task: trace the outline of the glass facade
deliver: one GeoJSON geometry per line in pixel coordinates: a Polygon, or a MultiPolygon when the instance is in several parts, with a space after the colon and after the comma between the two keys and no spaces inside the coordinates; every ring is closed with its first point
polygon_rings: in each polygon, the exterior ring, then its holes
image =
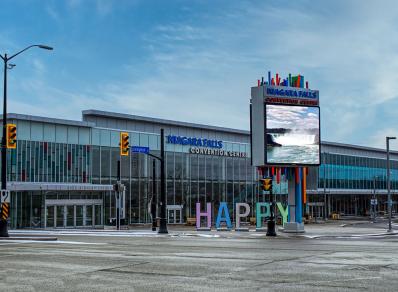
{"type": "Polygon", "coordinates": [[[91,128],[87,127],[69,126],[19,120],[12,120],[9,122],[17,125],[17,149],[8,149],[7,171],[8,181],[29,182],[48,182],[71,183],[91,183],[91,128]]]}
{"type": "MultiPolygon", "coordinates": [[[[327,153],[321,153],[322,164],[319,168],[319,175],[318,188],[324,188],[322,187],[337,189],[387,189],[386,176],[386,159],[366,157],[327,153]]],[[[390,160],[390,175],[391,189],[398,189],[398,161],[394,160],[390,160]]]]}
{"type": "MultiPolygon", "coordinates": [[[[160,192],[160,163],[145,154],[133,153],[126,157],[120,157],[119,142],[120,130],[113,130],[102,128],[52,124],[21,120],[13,120],[17,125],[17,149],[8,149],[8,181],[30,183],[68,183],[115,184],[117,179],[117,161],[121,160],[121,182],[126,186],[125,199],[125,223],[146,223],[150,221],[148,205],[152,195],[157,196],[160,192]],[[155,172],[155,181],[152,177],[155,172]]],[[[225,150],[230,151],[244,152],[246,157],[235,157],[195,154],[189,152],[189,147],[185,145],[175,145],[166,143],[166,177],[167,205],[181,205],[182,222],[189,217],[195,217],[196,202],[206,203],[211,202],[215,210],[223,200],[229,204],[232,219],[235,203],[240,202],[254,203],[258,200],[255,168],[250,165],[249,145],[243,143],[223,142],[225,150]]],[[[32,192],[12,192],[13,227],[36,227],[66,226],[71,220],[71,209],[77,217],[81,213],[81,206],[56,206],[54,210],[45,203],[54,200],[78,200],[103,199],[103,224],[107,224],[116,216],[114,192],[93,193],[87,192],[32,192]]],[[[160,156],[160,136],[156,134],[129,131],[131,145],[150,147],[152,155],[160,156]]],[[[79,219],[76,220],[75,226],[79,226],[79,219]]],[[[89,208],[85,208],[85,212],[91,212],[89,208]]]]}
{"type": "Polygon", "coordinates": [[[8,169],[7,173],[9,181],[30,182],[51,182],[74,183],[91,183],[91,146],[74,144],[35,141],[17,140],[17,149],[8,149],[8,169]]]}
{"type": "MultiPolygon", "coordinates": [[[[119,146],[120,130],[96,126],[83,122],[68,123],[22,119],[10,120],[17,125],[17,149],[8,150],[8,180],[12,182],[33,183],[53,183],[111,185],[115,184],[117,179],[117,161],[121,161],[121,181],[126,187],[124,201],[125,223],[150,223],[148,208],[151,197],[160,195],[160,164],[150,156],[140,153],[132,153],[128,156],[120,156],[119,146]]],[[[218,209],[220,202],[227,202],[232,219],[236,202],[246,202],[250,205],[268,200],[268,196],[259,192],[257,170],[250,165],[250,143],[227,141],[223,138],[222,149],[246,154],[241,156],[212,155],[192,152],[189,145],[166,143],[166,181],[167,205],[181,207],[181,222],[196,216],[196,202],[211,203],[213,212],[218,209]]],[[[386,160],[358,155],[352,155],[324,152],[321,156],[321,167],[312,169],[309,179],[315,181],[313,193],[308,196],[309,202],[315,206],[320,203],[328,206],[324,213],[338,212],[343,214],[364,215],[369,211],[371,190],[386,190],[386,160]],[[339,190],[351,191],[351,194],[338,194],[339,190]],[[359,190],[369,190],[365,196],[359,190]]],[[[110,191],[46,191],[29,190],[12,192],[11,201],[11,227],[55,227],[102,226],[116,216],[114,192],[110,191]]],[[[128,131],[131,145],[149,147],[153,155],[160,156],[160,135],[136,130],[128,131]]],[[[288,190],[286,178],[282,176],[282,183],[273,185],[277,201],[285,202],[288,190]]],[[[398,190],[398,160],[391,159],[391,189],[398,190]]],[[[385,210],[385,194],[379,194],[379,211],[385,210]]],[[[213,139],[204,131],[198,138],[213,139]]],[[[230,140],[234,140],[234,134],[230,133],[230,140]]]]}
{"type": "MultiPolygon", "coordinates": [[[[250,158],[205,155],[189,153],[189,146],[175,145],[165,143],[165,154],[167,205],[178,205],[182,207],[182,218],[195,217],[196,207],[196,202],[206,203],[211,202],[216,209],[220,202],[225,200],[230,206],[231,217],[236,202],[255,202],[256,184],[255,170],[250,164],[250,158]]],[[[92,148],[93,162],[92,182],[96,184],[115,184],[117,177],[117,161],[121,158],[121,181],[126,187],[126,218],[129,223],[145,223],[150,221],[150,216],[148,212],[148,205],[153,193],[160,194],[160,164],[155,159],[155,178],[156,188],[154,193],[153,184],[153,158],[142,153],[131,153],[128,157],[120,157],[118,146],[111,143],[117,144],[118,140],[112,142],[108,137],[118,137],[120,131],[114,131],[102,129],[93,129],[93,144],[92,148]]],[[[153,155],[160,156],[160,136],[157,134],[130,132],[130,144],[149,147],[153,155]]],[[[237,151],[244,152],[249,156],[249,146],[241,143],[233,143],[225,142],[225,148],[237,151]]],[[[105,218],[110,218],[114,216],[115,208],[114,201],[110,196],[105,203],[105,218]]]]}
{"type": "MultiPolygon", "coordinates": [[[[311,197],[312,201],[322,202],[326,207],[327,214],[336,213],[346,215],[353,215],[357,216],[370,215],[371,211],[371,199],[377,199],[377,204],[374,210],[383,216],[387,210],[387,196],[386,159],[356,155],[350,155],[331,153],[321,153],[322,163],[319,168],[318,183],[318,194],[311,197]],[[350,194],[345,194],[348,190],[350,194]],[[338,190],[342,190],[340,194],[338,190]]],[[[398,212],[398,203],[396,197],[396,191],[398,188],[398,161],[390,158],[390,182],[393,204],[392,208],[394,213],[398,212]]]]}

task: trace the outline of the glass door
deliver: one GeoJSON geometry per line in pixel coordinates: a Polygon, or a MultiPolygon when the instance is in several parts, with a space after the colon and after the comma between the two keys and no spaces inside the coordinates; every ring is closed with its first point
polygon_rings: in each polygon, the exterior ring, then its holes
{"type": "Polygon", "coordinates": [[[169,224],[173,224],[177,223],[175,221],[175,210],[173,209],[169,209],[168,212],[168,222],[169,224]]]}
{"type": "Polygon", "coordinates": [[[93,224],[93,206],[91,205],[87,205],[85,206],[86,208],[85,225],[86,226],[92,226],[93,224]]]}
{"type": "Polygon", "coordinates": [[[55,214],[54,211],[55,206],[46,206],[46,227],[48,228],[52,228],[56,227],[54,225],[55,220],[54,219],[55,214]]]}
{"type": "Polygon", "coordinates": [[[56,207],[56,227],[65,227],[65,206],[61,206],[59,205],[54,207],[56,207]]]}
{"type": "Polygon", "coordinates": [[[77,205],[76,208],[76,227],[80,227],[83,226],[83,205],[77,205]]]}
{"type": "Polygon", "coordinates": [[[102,206],[100,205],[94,205],[95,215],[95,220],[94,224],[97,225],[102,225],[102,215],[101,217],[102,213],[102,206]]]}
{"type": "Polygon", "coordinates": [[[45,228],[68,228],[85,227],[90,228],[96,226],[103,226],[103,213],[104,209],[101,200],[50,200],[45,201],[45,228]]]}
{"type": "Polygon", "coordinates": [[[175,212],[175,223],[182,223],[181,218],[182,220],[181,216],[182,210],[180,209],[176,209],[175,212]]]}
{"type": "Polygon", "coordinates": [[[66,219],[66,227],[74,227],[75,225],[75,216],[74,207],[76,207],[72,205],[68,205],[67,207],[66,205],[67,215],[66,213],[67,218],[66,219]]]}

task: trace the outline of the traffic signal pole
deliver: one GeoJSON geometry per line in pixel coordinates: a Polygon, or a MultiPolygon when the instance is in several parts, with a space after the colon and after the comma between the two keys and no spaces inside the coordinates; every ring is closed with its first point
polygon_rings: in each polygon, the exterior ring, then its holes
{"type": "Polygon", "coordinates": [[[268,177],[260,179],[262,191],[268,191],[269,193],[269,199],[270,217],[268,221],[267,222],[267,231],[266,236],[276,236],[275,225],[275,205],[273,193],[273,186],[272,184],[273,180],[271,177],[268,177]]]}
{"type": "Polygon", "coordinates": [[[120,209],[121,205],[120,200],[121,195],[120,192],[121,191],[120,188],[121,178],[120,169],[121,165],[120,160],[118,160],[117,167],[117,183],[119,187],[117,188],[116,197],[116,224],[117,230],[120,230],[120,209]]]}
{"type": "Polygon", "coordinates": [[[270,220],[268,220],[267,225],[267,231],[266,236],[276,236],[275,225],[275,205],[273,193],[272,188],[271,188],[269,192],[270,192],[269,198],[270,206],[270,220]]]}
{"type": "Polygon", "coordinates": [[[161,138],[160,136],[161,142],[160,157],[161,169],[161,189],[160,216],[160,224],[159,228],[158,233],[168,233],[167,227],[166,214],[166,203],[167,205],[166,196],[166,189],[165,168],[165,159],[164,138],[164,130],[162,127],[161,132],[161,138]]]}
{"type": "Polygon", "coordinates": [[[152,221],[152,231],[156,231],[157,226],[156,221],[156,211],[157,201],[156,182],[156,161],[155,159],[151,159],[153,160],[152,171],[152,196],[150,209],[151,213],[152,221]]]}
{"type": "MultiPolygon", "coordinates": [[[[1,148],[1,190],[4,191],[8,188],[6,186],[7,182],[6,172],[7,160],[6,138],[7,118],[7,70],[8,62],[7,64],[8,58],[6,53],[3,58],[4,64],[4,87],[3,110],[3,126],[1,148]]],[[[0,237],[9,237],[8,231],[7,220],[1,217],[0,220],[0,237]]],[[[1,211],[0,215],[3,213],[1,211]]]]}

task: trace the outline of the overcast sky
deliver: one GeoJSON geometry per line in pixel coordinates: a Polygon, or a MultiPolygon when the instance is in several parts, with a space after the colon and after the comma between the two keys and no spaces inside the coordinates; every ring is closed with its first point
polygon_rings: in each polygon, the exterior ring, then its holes
{"type": "MultiPolygon", "coordinates": [[[[3,0],[0,12],[0,53],[14,53],[30,44],[43,43],[55,47],[53,52],[33,49],[14,59],[16,67],[9,71],[8,95],[10,112],[74,119],[80,119],[82,110],[89,108],[243,129],[249,129],[249,107],[250,87],[255,86],[259,77],[266,76],[268,69],[285,77],[288,73],[304,75],[311,88],[320,90],[322,140],[372,146],[385,147],[385,135],[398,135],[398,53],[398,1],[335,0],[331,1],[154,1],[121,1],[3,0]]],[[[398,142],[392,141],[392,148],[398,149],[398,142]]]]}

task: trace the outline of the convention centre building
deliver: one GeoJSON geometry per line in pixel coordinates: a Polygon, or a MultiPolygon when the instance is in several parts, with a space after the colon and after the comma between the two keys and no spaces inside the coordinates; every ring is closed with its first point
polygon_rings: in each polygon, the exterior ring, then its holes
{"type": "MultiPolygon", "coordinates": [[[[85,110],[82,114],[82,121],[75,121],[19,114],[8,114],[8,122],[17,125],[17,149],[8,149],[7,187],[11,192],[10,228],[101,228],[111,223],[115,215],[115,193],[112,188],[117,179],[117,161],[121,160],[121,181],[126,187],[123,203],[123,215],[125,224],[149,223],[151,219],[148,209],[150,199],[160,197],[160,164],[153,158],[143,153],[132,153],[128,156],[119,156],[120,132],[129,132],[130,145],[149,147],[151,154],[160,156],[160,128],[165,130],[167,209],[168,223],[178,224],[195,217],[195,202],[211,202],[215,211],[220,202],[228,202],[230,213],[234,212],[235,203],[246,202],[250,205],[268,200],[266,195],[259,191],[258,174],[250,160],[250,135],[249,131],[95,110],[85,110]]],[[[313,217],[328,218],[334,213],[344,216],[369,216],[371,199],[377,198],[377,211],[381,213],[386,210],[386,150],[323,141],[321,145],[321,166],[308,169],[307,200],[305,211],[313,217]]],[[[398,152],[391,152],[391,182],[393,197],[393,211],[397,213],[396,194],[398,187],[398,152]]],[[[278,201],[286,202],[287,186],[283,182],[274,186],[278,201]]]]}

